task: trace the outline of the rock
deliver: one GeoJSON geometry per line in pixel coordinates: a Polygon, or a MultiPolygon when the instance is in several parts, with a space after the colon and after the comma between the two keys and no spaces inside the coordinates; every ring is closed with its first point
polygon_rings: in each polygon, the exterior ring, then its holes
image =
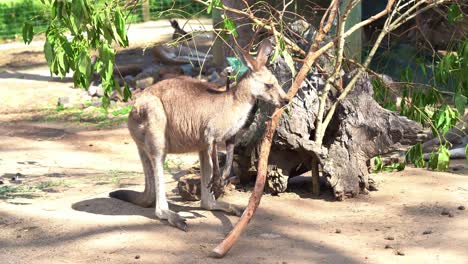
{"type": "Polygon", "coordinates": [[[449,213],[448,216],[449,218],[453,218],[455,215],[453,213],[449,213]]]}
{"type": "Polygon", "coordinates": [[[140,257],[141,256],[137,255],[136,254],[135,259],[140,259],[140,257]]]}
{"type": "Polygon", "coordinates": [[[105,96],[104,95],[104,89],[102,85],[103,84],[100,84],[97,86],[96,93],[95,95],[99,97],[105,96]]]}
{"type": "Polygon", "coordinates": [[[138,89],[144,89],[152,85],[155,81],[155,79],[154,78],[150,76],[146,76],[136,80],[135,83],[135,87],[138,89]]]}
{"type": "Polygon", "coordinates": [[[110,98],[111,100],[116,101],[123,101],[123,98],[121,94],[116,90],[114,90],[111,95],[110,98]]]}
{"type": "Polygon", "coordinates": [[[273,239],[282,237],[281,236],[281,235],[273,233],[263,233],[259,235],[261,236],[260,237],[268,239],[273,239]]]}
{"type": "Polygon", "coordinates": [[[124,76],[131,75],[135,75],[139,73],[143,70],[142,65],[139,63],[128,63],[128,62],[123,65],[116,65],[116,67],[114,67],[114,75],[120,75],[124,76]]]}
{"type": "Polygon", "coordinates": [[[434,233],[430,230],[426,230],[421,234],[426,235],[434,233]]]}
{"type": "Polygon", "coordinates": [[[457,209],[460,210],[465,210],[465,206],[461,205],[460,206],[459,205],[457,209]]]}
{"type": "Polygon", "coordinates": [[[102,105],[102,101],[100,100],[95,100],[97,101],[92,101],[91,106],[97,107],[101,107],[102,105]]]}
{"type": "Polygon", "coordinates": [[[3,185],[4,183],[1,179],[0,181],[0,185],[3,185]]]}
{"type": "Polygon", "coordinates": [[[201,179],[200,175],[196,174],[187,174],[179,179],[177,186],[180,195],[184,200],[191,201],[199,201],[201,197],[201,179]]]}
{"type": "Polygon", "coordinates": [[[388,236],[384,238],[387,240],[392,240],[396,239],[392,236],[388,236]]]}
{"type": "Polygon", "coordinates": [[[88,95],[90,94],[86,94],[81,97],[81,102],[88,102],[92,100],[92,96],[88,95]]]}
{"type": "Polygon", "coordinates": [[[403,256],[405,256],[405,253],[401,250],[397,250],[396,253],[396,255],[403,256]]]}
{"type": "Polygon", "coordinates": [[[335,233],[340,234],[342,232],[341,229],[337,229],[336,228],[335,233]]]}
{"type": "Polygon", "coordinates": [[[181,69],[178,67],[163,67],[165,68],[161,68],[159,72],[160,75],[171,74],[182,75],[183,73],[182,69],[181,69]]]}
{"type": "Polygon", "coordinates": [[[97,92],[98,86],[97,86],[93,84],[94,85],[91,85],[88,89],[88,95],[91,96],[95,96],[97,92]]]}
{"type": "Polygon", "coordinates": [[[392,246],[387,244],[386,246],[385,244],[385,249],[392,249],[393,247],[392,246]]]}
{"type": "Polygon", "coordinates": [[[449,210],[445,209],[443,209],[441,213],[441,215],[449,215],[450,211],[449,213],[449,210]]]}
{"type": "Polygon", "coordinates": [[[134,85],[132,86],[136,88],[137,89],[144,89],[148,87],[157,82],[160,78],[160,71],[162,71],[163,70],[158,67],[151,67],[146,69],[142,72],[137,75],[136,76],[133,80],[127,77],[125,78],[129,79],[129,83],[134,85]]]}
{"type": "Polygon", "coordinates": [[[123,79],[125,83],[126,83],[132,88],[136,87],[135,77],[132,76],[132,75],[128,75],[123,78],[125,79],[123,79]]]}
{"type": "Polygon", "coordinates": [[[193,75],[193,69],[194,69],[192,65],[190,64],[184,64],[179,66],[181,70],[182,70],[184,75],[191,76],[193,75]]]}
{"type": "Polygon", "coordinates": [[[71,106],[70,102],[70,98],[67,96],[61,96],[63,97],[59,97],[57,102],[57,106],[61,106],[66,108],[67,107],[71,106]]]}
{"type": "Polygon", "coordinates": [[[161,80],[163,80],[175,78],[179,76],[180,76],[180,74],[170,73],[166,73],[168,74],[161,75],[161,80]]]}

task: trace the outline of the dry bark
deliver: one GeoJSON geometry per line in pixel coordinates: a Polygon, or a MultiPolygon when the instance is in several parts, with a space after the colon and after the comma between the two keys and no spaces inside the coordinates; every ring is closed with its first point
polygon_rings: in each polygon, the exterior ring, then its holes
{"type": "MultiPolygon", "coordinates": [[[[323,89],[324,83],[320,76],[311,74],[303,84],[298,94],[280,119],[272,145],[269,162],[269,174],[277,174],[280,170],[284,176],[293,177],[311,169],[312,159],[317,158],[321,168],[323,180],[332,188],[336,198],[341,200],[348,196],[354,196],[369,189],[369,181],[367,163],[369,159],[375,156],[391,152],[413,144],[424,137],[422,127],[417,123],[383,108],[373,99],[373,91],[371,83],[367,76],[360,79],[353,90],[339,106],[324,137],[324,146],[327,150],[326,154],[314,152],[310,147],[312,143],[315,129],[315,123],[318,110],[318,98],[317,93],[323,89]]],[[[247,176],[256,174],[254,168],[258,158],[258,149],[260,138],[265,128],[264,123],[271,114],[271,108],[261,102],[259,108],[255,115],[255,119],[236,147],[236,161],[240,167],[241,181],[253,180],[247,176]]],[[[277,76],[281,81],[288,78],[288,70],[281,61],[276,67],[277,76]]],[[[284,191],[286,183],[275,183],[280,187],[273,192],[284,191]]],[[[344,78],[345,83],[350,79],[352,73],[344,78]]],[[[333,95],[329,95],[329,101],[334,100],[333,95]]],[[[278,182],[278,176],[271,179],[278,182]]]]}

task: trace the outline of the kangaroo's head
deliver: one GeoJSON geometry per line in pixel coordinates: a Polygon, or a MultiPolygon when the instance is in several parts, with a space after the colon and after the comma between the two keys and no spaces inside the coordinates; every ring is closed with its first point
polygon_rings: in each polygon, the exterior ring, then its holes
{"type": "Polygon", "coordinates": [[[271,42],[265,39],[260,45],[256,60],[247,52],[242,52],[245,64],[251,71],[250,75],[245,78],[249,78],[251,92],[254,97],[279,107],[284,106],[289,103],[289,98],[279,84],[278,81],[271,71],[267,69],[266,65],[269,56],[272,50],[271,42]]]}

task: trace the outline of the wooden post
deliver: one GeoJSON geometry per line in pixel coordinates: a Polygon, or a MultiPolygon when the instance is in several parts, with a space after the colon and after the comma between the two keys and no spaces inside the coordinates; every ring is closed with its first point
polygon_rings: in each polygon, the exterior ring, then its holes
{"type": "MultiPolygon", "coordinates": [[[[358,62],[362,62],[362,29],[359,29],[346,39],[345,48],[345,56],[349,57],[358,62]]],[[[356,24],[362,21],[362,3],[358,3],[353,9],[350,14],[346,25],[345,30],[347,30],[356,24]]],[[[344,0],[341,5],[341,13],[348,3],[353,0],[344,0]]]]}
{"type": "Polygon", "coordinates": [[[146,22],[150,20],[150,9],[149,0],[144,0],[142,3],[142,9],[143,21],[146,22]]]}
{"type": "Polygon", "coordinates": [[[319,168],[319,164],[318,159],[314,157],[312,160],[312,170],[311,168],[312,176],[312,191],[313,195],[320,195],[320,181],[319,168]]]}
{"type": "MultiPolygon", "coordinates": [[[[224,50],[224,42],[220,38],[215,35],[215,41],[213,45],[213,62],[219,69],[224,68],[226,61],[224,50]]],[[[212,13],[213,27],[214,28],[220,28],[222,24],[221,10],[213,9],[212,13]]]]}

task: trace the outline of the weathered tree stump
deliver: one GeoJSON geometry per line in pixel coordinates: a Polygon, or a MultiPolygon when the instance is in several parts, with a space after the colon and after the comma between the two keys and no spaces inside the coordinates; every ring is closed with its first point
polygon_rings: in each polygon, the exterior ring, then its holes
{"type": "MultiPolygon", "coordinates": [[[[318,153],[313,146],[316,118],[318,111],[318,96],[324,87],[324,80],[317,74],[311,74],[304,83],[301,89],[281,118],[273,142],[269,160],[270,167],[268,171],[270,178],[268,186],[283,186],[272,191],[284,191],[287,183],[283,182],[279,185],[278,180],[285,179],[299,175],[311,169],[313,159],[316,158],[320,166],[323,178],[333,190],[335,197],[340,200],[367,192],[369,188],[368,160],[375,156],[391,152],[415,143],[423,136],[422,127],[417,123],[383,108],[373,99],[373,88],[368,76],[361,78],[353,90],[339,105],[329,126],[326,130],[323,147],[327,150],[318,153]],[[282,173],[282,177],[278,177],[278,172],[282,173]]],[[[236,147],[236,161],[239,167],[242,181],[254,180],[249,176],[256,175],[255,169],[258,156],[258,146],[265,127],[264,123],[271,114],[272,107],[260,102],[252,124],[242,136],[236,147]]],[[[284,62],[279,60],[274,70],[280,83],[285,83],[284,88],[289,87],[290,73],[284,62]]],[[[333,93],[329,96],[326,108],[326,113],[336,97],[333,93]]],[[[352,77],[352,73],[344,76],[344,85],[352,77]]]]}

